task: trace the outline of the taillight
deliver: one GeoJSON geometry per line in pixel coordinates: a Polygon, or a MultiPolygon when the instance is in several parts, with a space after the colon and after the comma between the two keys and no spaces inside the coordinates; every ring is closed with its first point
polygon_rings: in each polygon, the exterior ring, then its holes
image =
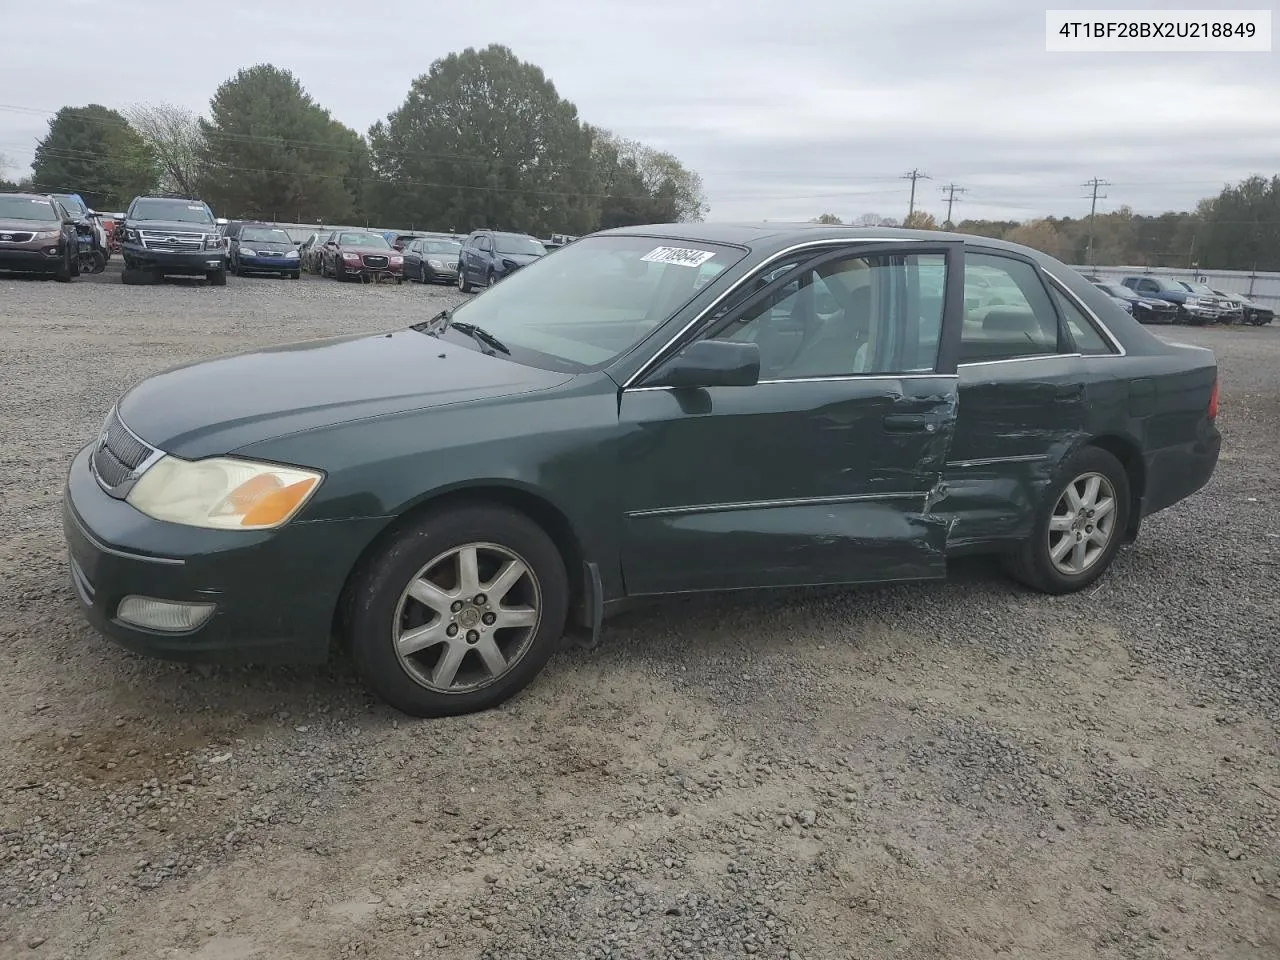
{"type": "Polygon", "coordinates": [[[1215,420],[1218,414],[1219,390],[1219,384],[1217,378],[1215,377],[1210,396],[1207,412],[1207,416],[1209,420],[1215,420]]]}

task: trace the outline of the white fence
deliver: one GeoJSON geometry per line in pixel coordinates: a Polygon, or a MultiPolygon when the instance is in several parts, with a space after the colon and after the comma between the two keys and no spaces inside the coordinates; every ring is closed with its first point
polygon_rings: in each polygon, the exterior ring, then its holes
{"type": "Polygon", "coordinates": [[[1091,267],[1075,265],[1074,268],[1083,274],[1118,280],[1126,276],[1139,275],[1163,276],[1178,280],[1203,283],[1216,290],[1243,295],[1256,302],[1280,310],[1280,273],[1222,270],[1197,270],[1135,266],[1099,266],[1091,267]]]}

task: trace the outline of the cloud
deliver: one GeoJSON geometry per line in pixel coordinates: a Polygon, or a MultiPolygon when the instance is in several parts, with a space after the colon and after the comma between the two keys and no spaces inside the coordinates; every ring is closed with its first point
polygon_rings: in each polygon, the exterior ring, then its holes
{"type": "MultiPolygon", "coordinates": [[[[174,31],[172,5],[162,0],[121,0],[108,6],[85,1],[51,31],[41,10],[21,4],[5,16],[10,40],[0,65],[0,101],[47,110],[93,100],[115,106],[163,98],[203,110],[217,86],[240,68],[267,61],[294,71],[315,99],[360,132],[401,104],[411,80],[448,52],[499,41],[541,67],[587,121],[670,150],[703,175],[716,219],[806,219],[827,210],[849,218],[867,210],[902,217],[910,187],[900,174],[918,166],[934,178],[917,184],[917,204],[944,213],[939,187],[952,181],[966,188],[953,215],[1015,217],[1088,212],[1083,182],[1094,175],[1110,180],[1103,208],[1127,204],[1144,213],[1185,208],[1250,173],[1275,173],[1280,152],[1280,62],[1268,54],[1052,54],[1045,52],[1044,9],[1021,0],[926,0],[874,6],[831,0],[781,6],[776,0],[650,0],[642,5],[605,0],[585,6],[565,0],[491,0],[462,18],[424,7],[421,29],[398,19],[416,8],[389,9],[385,22],[335,16],[298,17],[292,8],[229,0],[188,35],[174,31]],[[113,53],[87,87],[80,74],[48,73],[43,65],[82,45],[113,53]]],[[[47,115],[0,108],[0,152],[25,165],[46,128],[47,115]]],[[[1054,8],[1091,8],[1095,3],[1058,1],[1054,8]]],[[[1161,6],[1130,0],[1127,7],[1161,6]]]]}

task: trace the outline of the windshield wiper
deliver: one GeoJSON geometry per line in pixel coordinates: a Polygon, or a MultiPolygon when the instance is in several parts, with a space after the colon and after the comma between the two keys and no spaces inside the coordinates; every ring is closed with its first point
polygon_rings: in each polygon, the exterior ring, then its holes
{"type": "Polygon", "coordinates": [[[472,337],[478,342],[506,355],[510,355],[510,349],[491,333],[475,325],[464,322],[455,322],[449,321],[448,326],[472,337]]]}
{"type": "Polygon", "coordinates": [[[426,321],[412,325],[412,329],[434,336],[439,336],[445,329],[452,328],[470,336],[482,345],[510,356],[510,349],[498,338],[482,328],[466,322],[453,322],[451,310],[445,309],[426,321]]]}

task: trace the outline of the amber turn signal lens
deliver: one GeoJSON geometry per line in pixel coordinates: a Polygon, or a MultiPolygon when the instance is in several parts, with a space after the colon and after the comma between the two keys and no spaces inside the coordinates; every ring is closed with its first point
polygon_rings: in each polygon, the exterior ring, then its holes
{"type": "Polygon", "coordinates": [[[308,478],[265,494],[245,512],[241,520],[241,526],[272,526],[278,524],[293,512],[318,481],[312,478],[308,478]]]}

